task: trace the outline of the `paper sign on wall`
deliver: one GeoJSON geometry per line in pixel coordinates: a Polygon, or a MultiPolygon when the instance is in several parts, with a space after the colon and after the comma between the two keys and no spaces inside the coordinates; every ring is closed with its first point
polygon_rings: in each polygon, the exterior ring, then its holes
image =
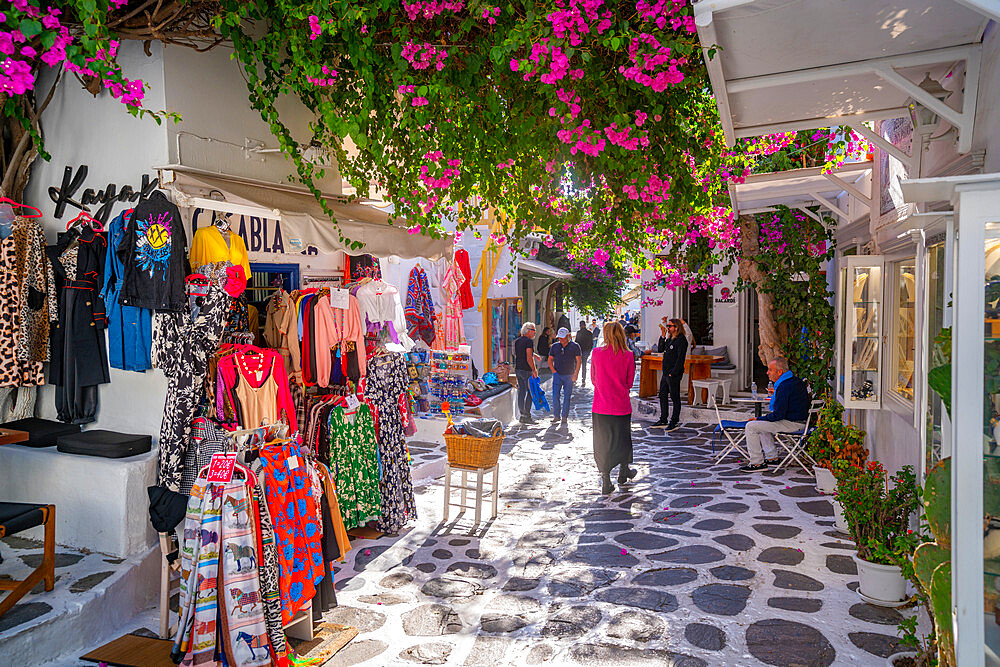
{"type": "Polygon", "coordinates": [[[349,306],[349,299],[350,293],[348,289],[331,288],[329,298],[331,307],[346,310],[349,306]]]}
{"type": "Polygon", "coordinates": [[[207,476],[207,483],[221,483],[225,484],[231,482],[236,461],[236,454],[217,453],[212,455],[207,476]]]}

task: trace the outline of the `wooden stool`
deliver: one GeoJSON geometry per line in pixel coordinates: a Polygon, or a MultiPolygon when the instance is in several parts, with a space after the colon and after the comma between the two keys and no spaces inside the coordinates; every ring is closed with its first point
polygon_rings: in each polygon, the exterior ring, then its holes
{"type": "Polygon", "coordinates": [[[6,502],[0,502],[0,537],[6,537],[37,526],[44,526],[44,541],[42,562],[23,580],[0,580],[0,590],[11,591],[0,602],[0,617],[8,611],[40,582],[44,582],[44,591],[52,591],[54,586],[55,540],[55,505],[6,502]]]}
{"type": "Polygon", "coordinates": [[[475,524],[481,523],[481,507],[483,499],[491,496],[492,506],[492,513],[491,518],[497,518],[498,496],[498,464],[490,468],[473,468],[461,466],[455,466],[446,463],[443,521],[448,521],[451,505],[464,509],[475,509],[475,524]],[[484,493],[484,476],[492,472],[492,488],[484,493]],[[461,490],[461,501],[457,503],[451,503],[451,494],[452,490],[461,490]],[[452,472],[461,472],[461,482],[457,485],[452,484],[452,472]],[[468,478],[470,474],[476,476],[476,486],[470,486],[468,478]],[[467,502],[468,492],[474,492],[474,505],[467,502]]]}

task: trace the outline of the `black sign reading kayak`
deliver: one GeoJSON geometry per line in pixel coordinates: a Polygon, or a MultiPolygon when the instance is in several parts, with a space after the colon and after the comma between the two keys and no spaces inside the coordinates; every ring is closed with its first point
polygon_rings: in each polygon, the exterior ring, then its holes
{"type": "Polygon", "coordinates": [[[54,218],[61,218],[68,204],[78,209],[89,213],[103,224],[107,223],[115,203],[122,202],[136,203],[146,199],[158,188],[158,178],[152,178],[146,174],[142,174],[141,185],[136,189],[129,185],[124,185],[119,189],[118,184],[110,183],[103,189],[97,190],[90,188],[84,189],[78,201],[74,198],[86,179],[88,172],[88,165],[80,165],[75,174],[70,166],[65,168],[61,186],[48,188],[48,193],[55,205],[54,218]],[[100,204],[95,213],[91,211],[91,205],[100,204]]]}

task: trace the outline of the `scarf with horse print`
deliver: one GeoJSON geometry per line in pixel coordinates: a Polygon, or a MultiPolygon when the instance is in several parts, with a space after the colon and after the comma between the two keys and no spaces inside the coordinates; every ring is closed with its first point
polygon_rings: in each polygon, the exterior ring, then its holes
{"type": "Polygon", "coordinates": [[[193,614],[183,614],[174,652],[185,651],[182,667],[196,667],[226,665],[245,667],[263,667],[272,664],[271,646],[266,631],[258,573],[259,559],[250,492],[246,485],[252,473],[239,466],[230,484],[207,484],[201,473],[193,488],[184,534],[200,539],[186,539],[182,555],[182,571],[189,574],[181,592],[182,610],[193,608],[193,614]],[[205,530],[214,531],[217,539],[204,545],[205,530]],[[187,591],[198,590],[193,606],[187,591]]]}

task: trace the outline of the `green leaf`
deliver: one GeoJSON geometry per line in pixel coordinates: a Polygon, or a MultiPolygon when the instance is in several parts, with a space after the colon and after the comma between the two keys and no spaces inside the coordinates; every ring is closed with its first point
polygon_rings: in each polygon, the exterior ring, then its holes
{"type": "Polygon", "coordinates": [[[40,21],[29,18],[25,18],[20,21],[19,29],[22,34],[29,39],[41,33],[42,29],[42,25],[40,21]]]}

